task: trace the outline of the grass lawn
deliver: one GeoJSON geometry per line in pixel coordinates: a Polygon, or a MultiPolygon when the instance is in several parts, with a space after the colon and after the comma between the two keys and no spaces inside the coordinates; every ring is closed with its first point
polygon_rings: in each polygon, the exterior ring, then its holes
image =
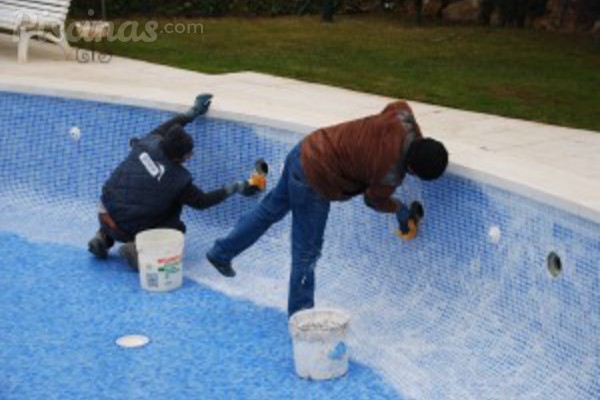
{"type": "Polygon", "coordinates": [[[571,35],[532,30],[490,29],[474,26],[430,25],[420,29],[411,22],[381,16],[345,17],[334,24],[323,24],[315,17],[243,19],[235,18],[193,20],[160,20],[161,25],[169,22],[202,23],[204,34],[160,34],[154,43],[112,42],[108,48],[115,54],[207,73],[220,73],[250,70],[353,89],[360,91],[536,121],[600,131],[600,41],[589,36],[571,35]]]}

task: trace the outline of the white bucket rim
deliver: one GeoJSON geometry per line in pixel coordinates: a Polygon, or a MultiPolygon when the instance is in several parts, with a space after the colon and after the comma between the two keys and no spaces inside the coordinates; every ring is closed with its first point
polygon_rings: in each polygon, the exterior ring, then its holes
{"type": "Polygon", "coordinates": [[[140,247],[157,244],[162,246],[166,243],[181,242],[182,244],[185,238],[184,234],[180,231],[175,229],[163,228],[156,229],[151,229],[140,232],[135,236],[136,247],[140,247]]]}
{"type": "Polygon", "coordinates": [[[331,308],[313,308],[311,309],[302,310],[294,314],[289,321],[289,330],[292,335],[300,334],[319,333],[332,333],[346,330],[350,322],[351,318],[347,312],[339,309],[331,308]],[[301,321],[304,318],[308,318],[312,315],[317,315],[320,314],[328,314],[337,316],[342,321],[331,326],[312,326],[309,324],[306,326],[302,326],[301,321]]]}

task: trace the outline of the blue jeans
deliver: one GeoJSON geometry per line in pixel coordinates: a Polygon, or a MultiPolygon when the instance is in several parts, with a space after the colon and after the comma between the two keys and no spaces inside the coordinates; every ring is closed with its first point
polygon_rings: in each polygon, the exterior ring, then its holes
{"type": "Polygon", "coordinates": [[[315,277],[315,267],[323,246],[324,234],[331,203],[315,191],[308,183],[300,159],[300,145],[297,145],[287,156],[282,176],[275,188],[268,193],[258,206],[241,217],[227,237],[217,240],[209,253],[211,257],[223,262],[230,262],[238,255],[251,246],[268,230],[270,226],[284,218],[291,209],[292,215],[292,265],[288,298],[288,316],[300,310],[314,307],[315,277]]]}

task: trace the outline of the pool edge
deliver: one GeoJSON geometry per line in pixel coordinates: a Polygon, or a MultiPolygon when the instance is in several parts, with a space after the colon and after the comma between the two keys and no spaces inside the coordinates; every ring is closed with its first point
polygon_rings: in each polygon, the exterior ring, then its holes
{"type": "MultiPolygon", "coordinates": [[[[549,179],[530,179],[534,176],[529,174],[529,179],[521,179],[507,178],[506,175],[520,170],[530,172],[529,165],[517,159],[510,159],[497,154],[488,154],[485,163],[481,158],[481,154],[477,154],[471,149],[458,146],[459,152],[451,151],[450,172],[503,189],[508,190],[568,212],[596,223],[600,223],[600,199],[588,201],[587,196],[579,196],[587,198],[578,198],[564,188],[568,185],[584,191],[588,189],[584,184],[590,179],[581,179],[582,182],[561,182],[555,179],[551,184],[549,179]],[[483,169],[477,166],[483,163],[489,169],[483,169]],[[510,163],[518,164],[511,168],[510,163]],[[562,186],[562,191],[556,188],[562,186]]],[[[95,101],[170,111],[182,111],[188,108],[189,104],[181,102],[151,99],[132,95],[97,93],[84,90],[60,89],[31,85],[7,83],[0,80],[0,91],[36,95],[59,97],[88,101],[95,101]]],[[[219,109],[218,104],[213,106],[208,116],[212,117],[231,120],[276,128],[297,134],[298,140],[319,127],[265,117],[219,109]]],[[[539,170],[536,177],[556,175],[559,171],[539,166],[539,170]]]]}

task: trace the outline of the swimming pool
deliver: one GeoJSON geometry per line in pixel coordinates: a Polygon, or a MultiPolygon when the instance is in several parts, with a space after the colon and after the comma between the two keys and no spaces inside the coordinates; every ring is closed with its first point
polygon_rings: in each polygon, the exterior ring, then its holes
{"type": "MultiPolygon", "coordinates": [[[[1,92],[0,230],[5,261],[0,286],[4,308],[0,316],[0,355],[0,395],[9,398],[39,398],[39,394],[56,393],[55,398],[80,398],[102,392],[106,398],[142,398],[169,393],[172,399],[201,394],[208,398],[289,398],[526,399],[595,399],[600,392],[600,323],[599,222],[585,219],[550,205],[451,171],[440,182],[424,183],[409,179],[398,194],[406,200],[421,199],[427,212],[419,239],[405,244],[394,235],[395,219],[366,209],[361,199],[332,206],[323,254],[317,270],[317,305],[345,308],[353,315],[351,344],[354,363],[347,377],[333,382],[314,384],[294,378],[284,310],[289,270],[289,220],[277,224],[255,246],[236,260],[237,279],[225,281],[202,258],[214,239],[226,233],[240,215],[258,200],[235,197],[218,207],[202,212],[186,211],[184,217],[189,229],[186,244],[186,283],[181,290],[162,296],[142,292],[135,277],[117,257],[103,264],[89,258],[84,245],[97,228],[95,208],[101,186],[113,167],[127,154],[129,137],[146,133],[173,113],[146,108],[1,92]],[[151,345],[137,352],[125,352],[112,345],[117,335],[138,332],[151,336],[151,345]],[[546,266],[548,253],[555,252],[562,260],[561,274],[553,278],[546,266]],[[81,128],[81,139],[75,142],[68,133],[73,126],[81,128]]],[[[196,142],[195,156],[187,166],[205,190],[247,175],[257,157],[265,157],[272,165],[274,183],[287,151],[301,138],[298,134],[277,128],[208,117],[188,126],[196,142]]]]}

